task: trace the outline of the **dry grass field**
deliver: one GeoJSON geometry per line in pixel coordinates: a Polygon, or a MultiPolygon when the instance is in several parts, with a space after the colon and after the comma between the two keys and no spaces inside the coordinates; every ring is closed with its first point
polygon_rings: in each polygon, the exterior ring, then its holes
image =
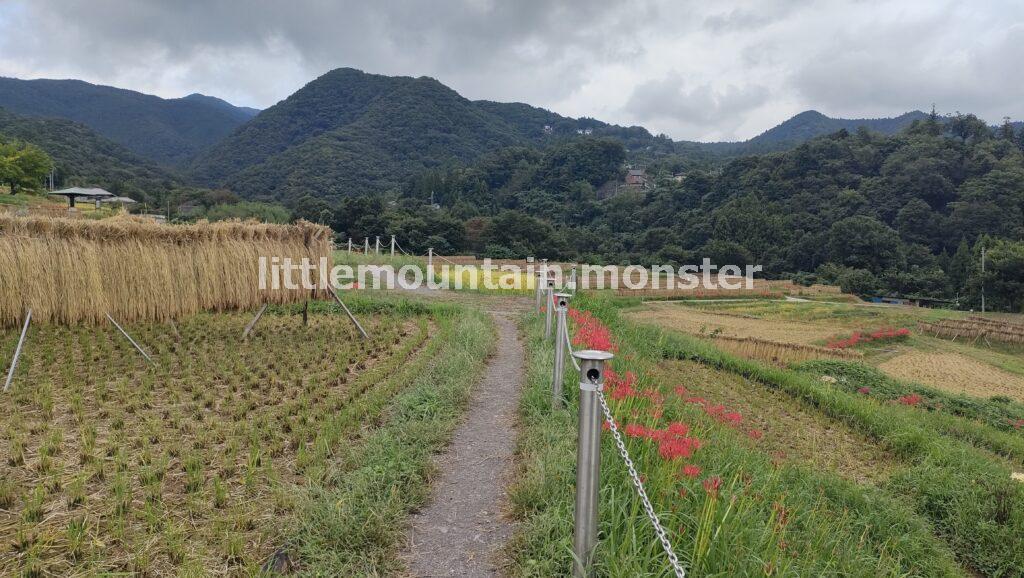
{"type": "Polygon", "coordinates": [[[714,339],[716,346],[745,357],[776,365],[841,356],[814,351],[833,339],[856,331],[868,332],[883,328],[907,327],[912,337],[902,342],[870,343],[846,350],[855,358],[877,366],[892,377],[917,382],[951,392],[983,397],[1001,395],[1024,400],[1024,350],[1015,344],[993,340],[938,337],[918,329],[939,324],[952,326],[995,326],[1016,329],[1014,317],[1005,316],[998,322],[969,319],[970,313],[922,308],[835,303],[768,300],[724,301],[711,300],[681,303],[650,302],[625,313],[631,319],[714,339]],[[778,343],[774,348],[768,343],[755,347],[758,342],[778,343]]]}
{"type": "Polygon", "coordinates": [[[708,335],[715,334],[739,338],[749,337],[781,343],[804,345],[810,345],[827,339],[836,333],[836,328],[813,323],[797,321],[767,321],[753,316],[727,312],[707,311],[675,303],[652,302],[645,304],[642,308],[631,311],[628,316],[636,321],[655,324],[673,328],[695,335],[708,335]]]}
{"type": "Polygon", "coordinates": [[[953,393],[959,393],[976,397],[1006,396],[1024,402],[1024,376],[1014,374],[961,354],[949,351],[941,352],[912,351],[898,355],[879,364],[879,369],[896,378],[922,383],[953,393]]]}

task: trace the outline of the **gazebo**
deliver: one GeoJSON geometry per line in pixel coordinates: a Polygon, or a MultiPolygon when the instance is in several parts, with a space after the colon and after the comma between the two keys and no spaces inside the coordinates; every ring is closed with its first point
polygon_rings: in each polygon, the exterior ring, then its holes
{"type": "Polygon", "coordinates": [[[76,199],[80,197],[84,198],[101,197],[114,197],[114,194],[100,188],[92,188],[73,187],[51,192],[47,194],[65,196],[69,199],[69,208],[74,208],[76,199]]]}

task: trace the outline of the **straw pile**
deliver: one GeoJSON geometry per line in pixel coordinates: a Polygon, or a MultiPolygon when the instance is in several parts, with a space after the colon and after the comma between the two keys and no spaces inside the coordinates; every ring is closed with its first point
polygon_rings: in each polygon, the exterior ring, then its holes
{"type": "Polygon", "coordinates": [[[739,356],[766,362],[776,365],[785,366],[789,364],[818,359],[859,359],[863,357],[862,352],[849,350],[838,350],[815,346],[776,342],[749,337],[734,337],[717,335],[712,338],[716,346],[739,356]]]}
{"type": "Polygon", "coordinates": [[[259,257],[289,257],[296,263],[307,256],[316,264],[321,256],[331,256],[330,228],[303,222],[292,226],[237,222],[170,226],[132,217],[119,217],[98,221],[42,217],[18,217],[0,214],[0,328],[19,324],[28,308],[33,310],[33,321],[64,324],[102,321],[107,313],[122,321],[164,321],[206,310],[218,311],[255,308],[263,303],[285,303],[309,298],[310,292],[300,289],[259,290],[259,257]]]}
{"type": "Polygon", "coordinates": [[[938,337],[953,339],[962,338],[975,340],[980,339],[990,339],[1007,343],[1024,344],[1024,328],[1017,324],[992,320],[982,318],[972,317],[965,320],[958,320],[948,319],[935,322],[920,322],[919,327],[924,331],[938,337]]]}

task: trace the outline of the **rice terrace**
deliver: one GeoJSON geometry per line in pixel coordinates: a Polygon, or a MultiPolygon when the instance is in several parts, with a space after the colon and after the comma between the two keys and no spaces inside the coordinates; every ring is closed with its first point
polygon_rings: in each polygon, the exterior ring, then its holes
{"type": "Polygon", "coordinates": [[[1024,127],[1019,66],[1024,4],[1009,2],[736,2],[501,3],[443,0],[427,3],[4,0],[0,16],[0,578],[159,577],[559,578],[906,577],[1024,578],[1024,127]]]}

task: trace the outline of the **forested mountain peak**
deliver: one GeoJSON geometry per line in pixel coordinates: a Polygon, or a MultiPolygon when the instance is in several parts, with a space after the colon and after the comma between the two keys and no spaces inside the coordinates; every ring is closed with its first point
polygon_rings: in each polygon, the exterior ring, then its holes
{"type": "Polygon", "coordinates": [[[68,119],[85,124],[101,135],[124,146],[136,154],[159,163],[170,165],[181,163],[202,149],[219,141],[250,118],[252,113],[221,100],[200,95],[174,99],[166,99],[126,89],[92,84],[79,80],[69,80],[0,78],[0,106],[18,115],[68,119]]]}

